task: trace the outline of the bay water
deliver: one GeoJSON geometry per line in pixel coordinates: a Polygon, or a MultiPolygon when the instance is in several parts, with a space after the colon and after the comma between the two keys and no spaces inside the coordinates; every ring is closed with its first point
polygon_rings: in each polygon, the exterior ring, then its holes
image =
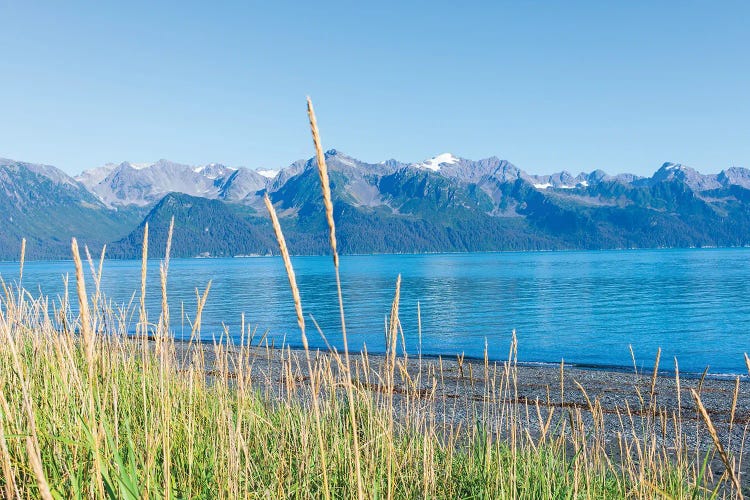
{"type": "MultiPolygon", "coordinates": [[[[750,249],[666,249],[646,250],[342,256],[341,273],[350,350],[359,351],[365,344],[371,354],[385,350],[385,326],[399,273],[402,277],[400,315],[407,350],[411,354],[482,357],[486,349],[490,360],[507,360],[513,329],[517,333],[519,362],[566,363],[588,366],[649,370],[660,346],[662,350],[662,369],[673,369],[676,356],[681,371],[700,373],[707,367],[712,374],[747,374],[743,354],[750,351],[750,249]],[[421,335],[418,325],[417,303],[421,312],[421,335]]],[[[202,339],[209,341],[227,332],[239,341],[242,313],[256,343],[262,337],[276,345],[301,346],[291,294],[281,257],[221,259],[171,259],[168,286],[173,330],[177,338],[188,338],[197,303],[196,289],[202,292],[210,280],[211,288],[203,315],[202,339]]],[[[324,348],[327,342],[341,349],[341,331],[333,264],[330,256],[293,257],[311,346],[324,348]],[[325,340],[317,333],[309,315],[313,315],[325,336],[325,340]]],[[[107,260],[104,266],[102,289],[113,305],[132,304],[132,330],[136,325],[141,261],[107,260]]],[[[59,301],[64,289],[62,276],[69,275],[71,300],[75,301],[74,267],[71,261],[26,262],[22,285],[32,293],[59,301]]],[[[156,322],[160,311],[159,260],[149,260],[147,303],[151,321],[156,322]]],[[[0,274],[7,284],[18,280],[18,263],[4,262],[0,264],[0,274]]],[[[87,272],[89,292],[94,288],[87,272]]]]}

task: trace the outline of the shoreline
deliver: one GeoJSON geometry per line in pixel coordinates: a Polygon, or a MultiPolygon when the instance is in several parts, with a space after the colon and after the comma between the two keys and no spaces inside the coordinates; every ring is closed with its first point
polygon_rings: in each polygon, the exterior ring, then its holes
{"type": "MultiPolygon", "coordinates": [[[[519,361],[513,362],[519,367],[532,368],[536,367],[552,369],[559,369],[560,365],[564,363],[565,369],[623,374],[650,378],[653,374],[653,368],[636,369],[631,365],[601,364],[571,362],[564,360],[559,362],[545,361],[519,361]]],[[[679,370],[680,378],[686,380],[717,380],[734,382],[737,377],[742,381],[750,381],[750,367],[749,371],[733,373],[702,371],[687,371],[679,370]]],[[[421,354],[407,353],[409,358],[416,359],[420,357],[424,360],[437,361],[441,359],[445,362],[453,360],[460,356],[466,362],[484,364],[484,357],[456,354],[421,354]]],[[[270,349],[278,350],[290,348],[292,352],[300,354],[304,353],[304,347],[295,343],[286,343],[282,346],[268,345],[270,349]]],[[[658,377],[674,378],[678,372],[671,369],[664,369],[660,367],[657,373],[658,377]]],[[[214,345],[214,340],[204,339],[199,339],[193,341],[209,347],[214,345]]],[[[488,358],[488,363],[507,363],[509,359],[495,358],[488,358]]],[[[368,350],[367,354],[372,357],[385,357],[385,352],[372,352],[368,350]]],[[[310,352],[329,352],[326,348],[310,346],[310,352]]],[[[189,343],[187,339],[173,338],[174,343],[189,343]]],[[[250,348],[265,349],[265,345],[249,345],[250,348]]],[[[350,351],[351,356],[361,356],[361,352],[350,351]]],[[[222,344],[232,347],[241,347],[239,343],[228,344],[222,344]]]]}
{"type": "MultiPolygon", "coordinates": [[[[342,259],[348,257],[385,256],[408,256],[463,255],[488,254],[511,254],[528,253],[532,254],[545,253],[601,252],[661,251],[709,250],[727,250],[750,249],[750,245],[731,246],[649,247],[627,247],[588,249],[582,248],[534,249],[524,250],[493,250],[471,251],[439,251],[431,252],[347,253],[339,254],[342,259]]],[[[234,259],[278,258],[280,254],[249,255],[214,256],[171,257],[171,260],[211,260],[234,259]]],[[[72,258],[48,259],[25,259],[24,263],[34,263],[73,262],[72,258]]],[[[290,254],[294,258],[310,258],[331,257],[326,253],[318,254],[290,254]]],[[[141,261],[139,257],[126,258],[112,257],[107,256],[107,260],[120,261],[141,261]]],[[[0,264],[19,264],[21,259],[0,259],[0,264]]],[[[160,261],[164,258],[153,256],[148,258],[148,261],[160,261]]]]}

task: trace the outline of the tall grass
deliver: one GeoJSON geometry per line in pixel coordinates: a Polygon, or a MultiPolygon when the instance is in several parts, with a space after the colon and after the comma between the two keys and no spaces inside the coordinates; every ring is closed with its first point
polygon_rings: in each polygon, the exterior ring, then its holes
{"type": "MultiPolygon", "coordinates": [[[[0,486],[6,498],[283,498],[425,498],[685,498],[742,497],[742,451],[748,426],[744,427],[739,455],[731,453],[701,401],[700,387],[692,393],[701,424],[693,426],[684,415],[681,401],[673,413],[659,403],[656,360],[647,395],[638,392],[638,408],[624,402],[614,429],[600,399],[590,397],[582,383],[565,388],[566,368],[560,365],[559,388],[547,387],[547,401],[521,399],[515,335],[505,362],[428,359],[409,357],[399,316],[400,278],[396,283],[390,319],[385,326],[387,349],[385,356],[351,355],[345,342],[343,357],[335,350],[311,351],[294,271],[272,202],[265,199],[285,265],[305,350],[297,352],[254,345],[244,326],[235,345],[228,337],[212,344],[200,344],[202,311],[211,285],[197,295],[190,343],[176,342],[172,336],[167,296],[169,249],[160,267],[161,315],[151,322],[145,307],[148,227],[144,228],[143,277],[138,310],[111,307],[100,289],[102,264],[96,272],[89,256],[96,292],[88,294],[77,241],[72,241],[78,308],[74,314],[67,292],[56,301],[30,294],[21,284],[3,284],[0,311],[0,486]],[[459,408],[455,405],[453,383],[480,395],[459,408]],[[717,454],[725,471],[712,472],[717,454]],[[583,403],[564,398],[575,390],[583,403]],[[712,447],[698,445],[708,432],[712,447]],[[553,404],[550,392],[560,393],[559,404],[553,404]],[[138,318],[134,329],[129,318],[138,318]]],[[[312,104],[307,101],[322,183],[340,295],[334,221],[329,186],[312,104]]],[[[734,424],[739,382],[731,406],[730,426],[734,424]]],[[[678,401],[682,384],[678,370],[675,375],[678,401]]],[[[340,299],[342,334],[345,330],[344,309],[340,299]]]]}
{"type": "MultiPolygon", "coordinates": [[[[340,315],[342,339],[344,352],[347,399],[349,403],[349,412],[352,438],[354,447],[354,459],[358,499],[363,500],[364,492],[360,459],[358,426],[355,411],[355,401],[351,373],[351,364],[349,352],[342,289],[340,276],[339,259],[335,227],[335,223],[333,215],[333,206],[328,173],[313,105],[311,99],[307,97],[307,109],[316,156],[318,171],[321,184],[321,189],[327,224],[329,229],[329,241],[333,257],[340,315]]],[[[283,240],[279,239],[280,245],[283,240]]]]}

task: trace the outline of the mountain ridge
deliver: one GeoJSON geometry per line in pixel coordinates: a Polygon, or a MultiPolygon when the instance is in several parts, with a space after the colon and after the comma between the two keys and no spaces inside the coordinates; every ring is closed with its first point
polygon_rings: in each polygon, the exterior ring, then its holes
{"type": "MultiPolygon", "coordinates": [[[[124,162],[117,164],[111,163],[85,171],[74,177],[91,192],[99,195],[101,201],[108,205],[148,204],[153,203],[169,192],[181,192],[195,196],[242,201],[250,194],[267,189],[274,192],[291,177],[308,168],[316,168],[315,158],[298,160],[283,168],[254,170],[244,167],[228,167],[218,163],[195,166],[177,163],[162,159],[152,164],[124,162]],[[124,182],[141,186],[141,193],[118,192],[118,185],[124,182]],[[237,189],[242,195],[232,194],[232,188],[239,178],[245,182],[245,189],[237,189]],[[123,180],[121,171],[125,168],[137,173],[137,177],[123,180]],[[159,178],[152,173],[169,169],[170,179],[159,178]]],[[[363,162],[332,148],[326,152],[326,160],[337,159],[339,168],[352,167],[367,168],[372,173],[410,168],[431,171],[466,182],[481,184],[493,176],[502,182],[523,178],[539,189],[571,189],[606,180],[614,180],[627,184],[635,182],[645,183],[663,180],[677,175],[689,182],[694,189],[703,191],[734,184],[750,189],[750,170],[734,166],[714,174],[701,174],[696,170],[679,163],[665,162],[650,178],[629,173],[609,174],[600,169],[575,175],[565,170],[549,174],[531,174],[496,156],[473,160],[457,157],[447,152],[421,162],[408,163],[393,159],[377,163],[363,162]]]]}
{"type": "MultiPolygon", "coordinates": [[[[750,170],[734,166],[709,175],[678,163],[665,162],[649,178],[624,173],[612,175],[600,170],[575,175],[565,170],[547,175],[531,174],[496,156],[475,161],[444,153],[422,162],[408,163],[392,159],[378,163],[367,163],[332,148],[326,152],[342,253],[663,247],[668,246],[739,246],[750,244],[750,170]]],[[[279,169],[260,172],[243,167],[230,167],[217,163],[195,166],[162,160],[152,163],[113,163],[85,171],[74,178],[54,167],[0,159],[0,215],[11,227],[0,240],[0,258],[15,258],[24,236],[38,249],[31,257],[66,258],[71,235],[95,247],[107,243],[113,257],[137,257],[138,232],[146,222],[152,221],[154,242],[164,237],[163,221],[176,216],[176,230],[191,236],[176,240],[175,256],[225,256],[274,252],[262,196],[267,193],[276,206],[293,253],[326,253],[325,222],[320,198],[316,159],[312,157],[279,169]]]]}

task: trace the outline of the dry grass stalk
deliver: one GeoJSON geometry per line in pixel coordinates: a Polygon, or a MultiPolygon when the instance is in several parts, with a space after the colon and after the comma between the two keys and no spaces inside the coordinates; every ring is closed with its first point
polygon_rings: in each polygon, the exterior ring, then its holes
{"type": "Polygon", "coordinates": [[[291,261],[290,255],[285,240],[277,215],[267,193],[264,196],[264,202],[270,216],[275,234],[280,250],[292,293],[298,325],[300,329],[304,348],[308,349],[307,339],[305,331],[305,323],[302,308],[300,295],[291,261]]]}
{"type": "Polygon", "coordinates": [[[674,359],[675,373],[676,389],[676,393],[678,405],[678,411],[681,420],[681,382],[679,369],[679,365],[676,356],[674,359]]]}
{"type": "Polygon", "coordinates": [[[107,245],[106,247],[106,244],[102,246],[102,247],[98,269],[97,278],[97,287],[101,283],[101,279],[103,271],[103,267],[105,256],[107,245]]]}
{"type": "Polygon", "coordinates": [[[84,245],[84,249],[86,257],[94,283],[95,291],[92,301],[93,316],[92,321],[92,329],[94,332],[98,331],[98,325],[99,319],[98,315],[99,309],[99,301],[101,297],[101,278],[106,245],[103,246],[98,270],[95,268],[93,260],[87,245],[84,245]]]}
{"type": "Polygon", "coordinates": [[[92,278],[93,279],[95,284],[96,284],[97,274],[93,261],[91,254],[87,245],[84,245],[84,253],[86,256],[87,263],[88,263],[92,278]]]}
{"type": "Polygon", "coordinates": [[[321,183],[323,199],[329,231],[330,245],[333,253],[334,265],[338,268],[338,258],[337,245],[333,215],[333,206],[330,188],[330,184],[327,167],[325,160],[325,156],[321,145],[321,141],[313,106],[311,99],[307,97],[307,110],[316,153],[316,158],[318,166],[318,171],[321,183]]]}
{"type": "Polygon", "coordinates": [[[738,498],[742,499],[743,497],[741,485],[732,463],[720,440],[717,432],[710,417],[701,400],[699,393],[692,389],[690,389],[692,396],[696,403],[699,413],[707,427],[707,428],[716,448],[736,491],[738,498]]]}
{"type": "Polygon", "coordinates": [[[103,271],[103,266],[105,257],[106,247],[106,243],[102,248],[100,256],[99,264],[95,279],[96,289],[94,305],[98,308],[100,297],[101,299],[101,282],[103,271]]]}
{"type": "MultiPolygon", "coordinates": [[[[8,448],[6,439],[5,426],[3,421],[5,417],[3,414],[0,418],[0,451],[2,464],[4,483],[5,498],[9,499],[14,498],[20,498],[15,481],[13,468],[11,463],[11,459],[8,448]]],[[[3,413],[7,414],[8,412],[4,410],[3,413]]]]}
{"type": "Polygon", "coordinates": [[[85,353],[90,366],[90,370],[93,370],[93,357],[94,341],[90,323],[88,303],[88,297],[85,284],[82,261],[81,260],[77,240],[73,237],[71,245],[76,273],[77,293],[79,301],[80,317],[80,325],[83,338],[85,353]]]}
{"type": "Polygon", "coordinates": [[[735,383],[730,413],[729,427],[730,433],[734,424],[735,416],[736,409],[739,396],[740,382],[740,378],[738,375],[735,380],[735,383]]]}
{"type": "Polygon", "coordinates": [[[174,215],[171,219],[167,238],[164,261],[160,265],[161,302],[162,315],[161,316],[161,330],[162,336],[168,335],[170,319],[169,307],[167,297],[167,280],[171,249],[174,225],[174,215]]]}
{"type": "Polygon", "coordinates": [[[140,308],[140,315],[141,333],[145,338],[147,335],[147,317],[145,301],[146,297],[147,270],[148,248],[149,226],[147,222],[144,226],[144,230],[142,248],[141,273],[141,285],[140,308]]]}
{"type": "Polygon", "coordinates": [[[703,385],[708,374],[709,367],[707,366],[702,373],[700,377],[699,381],[697,385],[697,390],[698,394],[700,394],[702,390],[703,385]]]}
{"type": "Polygon", "coordinates": [[[191,342],[200,338],[200,334],[202,321],[202,313],[205,306],[212,283],[213,282],[209,280],[202,296],[197,289],[196,290],[197,304],[197,308],[196,313],[191,332],[191,342]]]}
{"type": "Polygon", "coordinates": [[[26,247],[26,240],[24,237],[21,242],[20,266],[19,281],[19,287],[21,287],[21,284],[23,280],[23,275],[25,259],[26,247]]]}
{"type": "Polygon", "coordinates": [[[560,372],[560,393],[561,403],[564,403],[564,360],[565,359],[561,360],[559,374],[560,372]]]}
{"type": "Polygon", "coordinates": [[[29,458],[39,490],[40,497],[45,500],[53,500],[53,497],[46,479],[44,473],[38,450],[37,450],[31,437],[26,437],[26,447],[29,458]]]}
{"type": "Polygon", "coordinates": [[[315,380],[316,376],[310,356],[309,348],[299,290],[287,245],[274,207],[266,193],[264,197],[264,202],[269,213],[283,260],[292,293],[299,328],[308,366],[308,370],[311,380],[311,389],[315,414],[316,432],[319,447],[321,451],[321,465],[325,498],[330,499],[330,488],[328,482],[325,447],[322,433],[320,411],[318,400],[318,388],[315,380]]]}
{"type": "MultiPolygon", "coordinates": [[[[89,315],[88,300],[85,284],[83,269],[78,246],[76,238],[72,238],[71,246],[76,273],[77,291],[79,301],[81,329],[83,338],[84,350],[88,368],[88,422],[92,427],[95,420],[94,389],[94,354],[95,340],[93,334],[89,315]]],[[[95,462],[95,473],[97,485],[100,495],[104,492],[102,481],[99,457],[98,436],[95,440],[97,443],[94,448],[95,462]]],[[[38,451],[38,444],[32,443],[33,447],[38,451]]],[[[30,416],[33,413],[29,409],[30,416]]],[[[34,419],[30,417],[30,423],[34,419]]],[[[36,435],[35,431],[31,434],[36,435]]]]}
{"type": "Polygon", "coordinates": [[[391,308],[388,345],[388,349],[390,354],[391,363],[395,363],[398,343],[399,321],[399,310],[400,294],[401,276],[399,273],[396,283],[396,288],[391,308]]]}
{"type": "Polygon", "coordinates": [[[165,255],[165,266],[168,270],[171,253],[171,249],[175,219],[172,215],[168,231],[168,236],[166,244],[165,255]]]}
{"type": "Polygon", "coordinates": [[[358,432],[357,427],[355,402],[351,374],[351,366],[349,352],[339,267],[339,261],[335,231],[335,223],[333,215],[333,209],[328,172],[322,147],[318,127],[311,98],[307,97],[307,108],[316,155],[323,199],[325,208],[327,222],[329,229],[329,238],[334,262],[342,332],[342,339],[345,357],[347,384],[347,398],[349,402],[349,412],[354,446],[353,450],[357,483],[358,500],[363,500],[365,495],[362,475],[358,432]]]}
{"type": "Polygon", "coordinates": [[[594,415],[594,406],[591,400],[588,395],[587,391],[584,388],[578,381],[574,379],[574,383],[579,390],[581,392],[585,399],[588,407],[592,415],[594,415]]]}
{"type": "Polygon", "coordinates": [[[656,383],[658,375],[658,371],[660,360],[661,352],[661,348],[658,348],[656,357],[651,381],[650,392],[650,398],[652,406],[655,404],[655,399],[654,401],[656,387],[656,383]]]}
{"type": "MultiPolygon", "coordinates": [[[[400,296],[401,276],[399,273],[396,283],[396,288],[391,309],[389,335],[387,350],[387,392],[388,412],[389,416],[393,414],[393,402],[395,383],[395,369],[397,350],[397,342],[399,319],[399,308],[400,296]]],[[[393,418],[389,418],[388,422],[386,468],[387,474],[387,499],[393,499],[393,484],[394,426],[393,418]]]]}

